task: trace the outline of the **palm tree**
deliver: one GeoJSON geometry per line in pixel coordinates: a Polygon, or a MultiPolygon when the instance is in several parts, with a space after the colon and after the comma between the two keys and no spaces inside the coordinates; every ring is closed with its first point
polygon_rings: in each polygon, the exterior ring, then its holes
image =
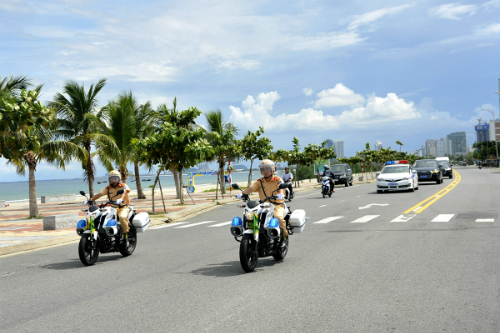
{"type": "Polygon", "coordinates": [[[40,127],[30,133],[30,138],[18,133],[20,142],[32,142],[35,144],[22,144],[20,157],[9,160],[9,163],[15,165],[17,174],[24,176],[27,168],[29,172],[29,203],[30,217],[35,217],[39,215],[37,201],[35,173],[38,163],[43,160],[48,162],[60,168],[65,169],[65,163],[74,158],[78,158],[84,160],[86,155],[85,150],[70,142],[66,141],[51,141],[53,134],[52,130],[56,130],[57,120],[55,116],[55,111],[53,111],[53,116],[47,121],[51,121],[52,126],[48,128],[40,127]]]}
{"type": "Polygon", "coordinates": [[[404,144],[400,141],[398,140],[397,139],[396,144],[400,146],[400,151],[401,153],[401,148],[404,144]]]}
{"type": "Polygon", "coordinates": [[[236,142],[235,137],[238,133],[237,128],[231,123],[226,123],[220,109],[216,110],[212,110],[205,114],[208,125],[209,139],[210,142],[215,151],[215,159],[218,164],[221,190],[221,194],[225,194],[225,190],[224,167],[227,159],[230,155],[236,142]]]}
{"type": "Polygon", "coordinates": [[[97,112],[98,104],[97,96],[106,83],[106,79],[104,78],[98,81],[96,85],[92,84],[86,93],[83,83],[81,86],[76,82],[71,80],[66,82],[63,88],[63,93],[57,93],[54,97],[53,101],[49,102],[48,106],[57,110],[58,118],[58,128],[55,132],[56,138],[61,138],[71,142],[85,149],[87,153],[85,159],[77,157],[82,164],[84,179],[89,183],[89,191],[91,198],[94,194],[94,180],[96,171],[91,154],[91,148],[98,140],[106,142],[111,141],[99,132],[96,119],[102,115],[97,112]]]}
{"type": "Polygon", "coordinates": [[[8,78],[4,77],[4,78],[0,80],[0,92],[7,92],[12,95],[14,96],[18,96],[21,90],[26,89],[31,86],[32,86],[31,80],[29,79],[25,76],[21,76],[13,77],[15,76],[11,76],[8,78]]]}
{"type": "Polygon", "coordinates": [[[116,100],[110,102],[102,111],[102,115],[101,119],[95,118],[96,122],[99,122],[102,134],[112,141],[99,141],[97,145],[99,149],[98,153],[101,160],[108,170],[113,169],[113,164],[115,164],[120,172],[123,182],[126,182],[130,173],[127,165],[133,162],[138,192],[138,197],[141,199],[145,198],[142,188],[139,172],[139,153],[132,143],[134,139],[143,139],[152,132],[152,121],[156,118],[156,113],[152,110],[150,102],[140,105],[131,91],[120,94],[116,100]]]}

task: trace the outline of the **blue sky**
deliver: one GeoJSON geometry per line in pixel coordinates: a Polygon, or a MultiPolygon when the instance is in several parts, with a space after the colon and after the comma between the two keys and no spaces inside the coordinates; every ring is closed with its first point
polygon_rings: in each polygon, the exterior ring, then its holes
{"type": "MultiPolygon", "coordinates": [[[[88,85],[103,77],[109,80],[98,99],[102,105],[124,90],[132,90],[142,102],[149,100],[155,105],[171,102],[176,95],[180,109],[195,106],[204,111],[220,108],[228,121],[234,122],[242,134],[263,125],[275,148],[290,148],[293,136],[299,137],[301,144],[318,143],[327,138],[344,140],[345,155],[353,155],[368,142],[382,141],[384,146],[396,147],[395,140],[401,140],[408,151],[419,148],[426,139],[438,139],[454,131],[467,131],[471,141],[476,118],[491,119],[491,114],[480,109],[491,109],[498,116],[500,67],[500,0],[451,2],[426,0],[420,1],[216,1],[52,1],[2,0],[0,4],[0,76],[25,75],[44,85],[43,100],[50,100],[69,78],[88,85]]],[[[42,164],[37,173],[37,179],[80,177],[81,166],[73,162],[66,172],[58,171],[56,178],[53,167],[42,164]]],[[[13,169],[0,160],[0,181],[19,180],[13,169]]]]}

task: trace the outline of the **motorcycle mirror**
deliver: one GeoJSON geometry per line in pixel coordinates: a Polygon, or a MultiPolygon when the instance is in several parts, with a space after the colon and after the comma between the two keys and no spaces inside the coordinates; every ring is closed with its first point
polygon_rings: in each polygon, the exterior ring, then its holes
{"type": "Polygon", "coordinates": [[[239,185],[237,183],[233,183],[235,184],[232,184],[232,188],[235,189],[239,189],[239,185]]]}
{"type": "Polygon", "coordinates": [[[119,195],[124,193],[124,190],[122,189],[120,190],[118,190],[116,194],[119,195]]]}
{"type": "Polygon", "coordinates": [[[85,196],[85,192],[83,191],[78,192],[83,196],[85,196]]]}

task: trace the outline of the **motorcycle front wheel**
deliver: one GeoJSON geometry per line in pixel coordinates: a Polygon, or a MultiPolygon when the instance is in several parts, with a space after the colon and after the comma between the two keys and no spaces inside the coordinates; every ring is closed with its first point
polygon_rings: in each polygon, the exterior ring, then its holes
{"type": "Polygon", "coordinates": [[[129,242],[129,246],[125,247],[123,243],[119,245],[119,249],[120,253],[124,256],[128,256],[131,255],[134,251],[136,247],[137,243],[137,233],[135,230],[131,230],[130,229],[128,238],[129,242]]]}
{"type": "Polygon", "coordinates": [[[286,257],[288,249],[288,241],[281,240],[282,244],[281,242],[280,246],[276,251],[276,252],[273,256],[275,260],[282,260],[286,257]],[[284,245],[283,243],[284,241],[285,243],[284,245]]]}
{"type": "Polygon", "coordinates": [[[256,267],[258,260],[258,254],[255,250],[255,240],[253,240],[253,235],[245,234],[242,238],[240,245],[240,254],[239,252],[241,266],[245,272],[252,272],[256,267]]]}
{"type": "Polygon", "coordinates": [[[79,256],[81,261],[85,266],[89,266],[94,265],[98,258],[99,254],[99,249],[97,245],[95,249],[92,248],[92,244],[90,238],[91,237],[86,235],[81,237],[79,244],[79,250],[78,248],[79,256]]]}

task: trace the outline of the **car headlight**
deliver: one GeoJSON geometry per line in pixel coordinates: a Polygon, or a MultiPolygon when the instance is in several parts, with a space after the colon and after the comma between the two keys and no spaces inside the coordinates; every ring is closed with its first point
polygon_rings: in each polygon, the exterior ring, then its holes
{"type": "Polygon", "coordinates": [[[247,212],[249,211],[245,212],[245,220],[248,220],[253,221],[253,212],[247,212]]]}
{"type": "Polygon", "coordinates": [[[341,178],[345,178],[347,176],[344,174],[339,177],[341,178]]]}
{"type": "Polygon", "coordinates": [[[384,181],[384,179],[382,178],[377,178],[377,181],[384,181]]]}
{"type": "Polygon", "coordinates": [[[432,170],[431,173],[439,173],[439,170],[432,170]]]}
{"type": "Polygon", "coordinates": [[[408,177],[404,177],[404,178],[401,179],[403,180],[408,180],[409,178],[408,177]]]}

